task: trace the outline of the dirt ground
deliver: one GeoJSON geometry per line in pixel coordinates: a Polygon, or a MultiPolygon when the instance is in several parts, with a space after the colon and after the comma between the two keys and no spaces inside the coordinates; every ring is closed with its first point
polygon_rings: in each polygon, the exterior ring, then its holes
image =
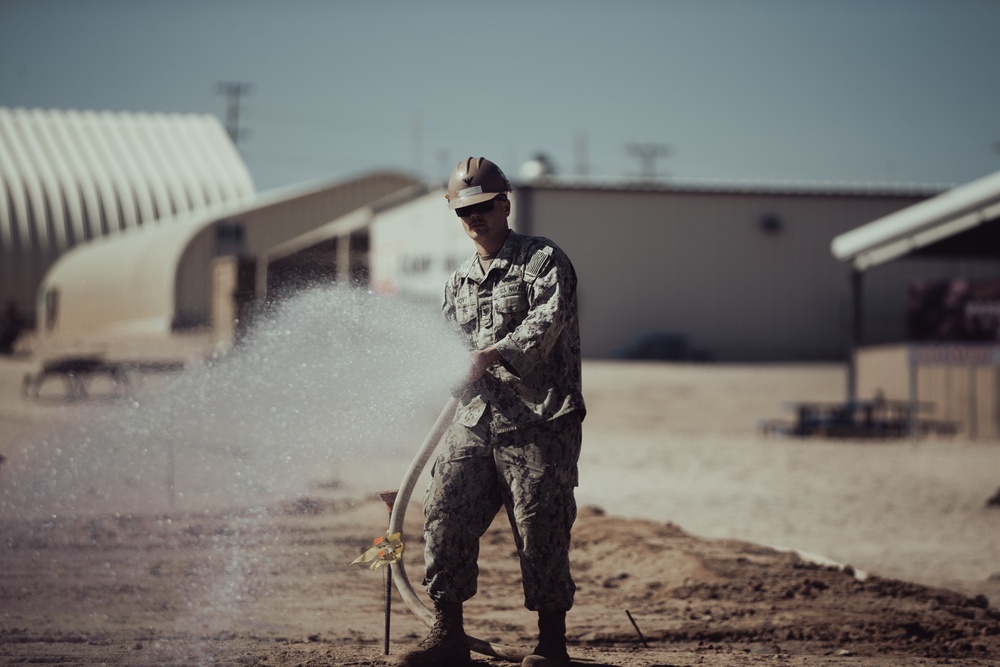
{"type": "MultiPolygon", "coordinates": [[[[755,418],[780,416],[781,400],[833,397],[842,388],[837,367],[696,366],[594,362],[584,365],[589,408],[572,558],[579,595],[567,622],[574,665],[636,667],[779,665],[828,666],[1000,665],[1000,613],[994,593],[1000,585],[1000,512],[982,505],[1000,479],[996,443],[825,443],[768,441],[755,434],[755,418]],[[896,503],[932,494],[910,534],[880,495],[889,484],[896,503]],[[762,545],[780,543],[851,564],[824,563],[792,551],[762,545]],[[917,458],[933,484],[900,462],[917,458]],[[942,460],[958,460],[967,468],[946,475],[942,460]],[[845,520],[830,505],[838,505],[855,519],[845,520]],[[942,516],[938,529],[930,507],[942,516]]],[[[386,462],[343,467],[339,476],[269,504],[172,508],[135,504],[35,515],[6,500],[0,510],[0,664],[100,665],[389,665],[426,630],[393,592],[389,657],[384,654],[383,572],[348,565],[386,527],[387,510],[371,491],[395,486],[409,459],[399,456],[386,462]]],[[[0,449],[8,458],[0,473],[0,493],[28,474],[30,444],[120,411],[119,398],[73,402],[20,396],[20,377],[38,366],[33,357],[0,360],[0,449]]],[[[482,540],[480,592],[466,607],[467,631],[480,639],[516,647],[532,645],[533,617],[523,607],[514,544],[502,516],[482,540]]],[[[407,515],[405,562],[416,588],[420,590],[420,510],[415,498],[407,515]]],[[[478,666],[511,664],[495,657],[475,656],[478,666]]],[[[414,452],[426,431],[409,434],[414,452]]]]}

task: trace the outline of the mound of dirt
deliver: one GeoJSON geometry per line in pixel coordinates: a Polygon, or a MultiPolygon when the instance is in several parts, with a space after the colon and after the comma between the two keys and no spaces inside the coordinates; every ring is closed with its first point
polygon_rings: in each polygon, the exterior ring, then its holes
{"type": "MultiPolygon", "coordinates": [[[[612,602],[629,606],[647,642],[698,642],[799,647],[804,643],[861,654],[900,653],[926,657],[986,656],[1000,654],[1000,613],[984,596],[970,597],[957,593],[858,573],[852,568],[812,563],[797,555],[734,540],[706,540],[688,535],[674,525],[621,520],[592,511],[585,516],[576,535],[578,571],[585,587],[580,599],[588,601],[594,595],[612,610],[612,602]]],[[[626,631],[607,632],[607,613],[577,624],[583,631],[580,640],[625,642],[635,638],[626,631]]]]}
{"type": "MultiPolygon", "coordinates": [[[[427,631],[395,594],[392,607],[390,657],[384,657],[383,580],[379,573],[348,565],[386,525],[385,507],[379,501],[331,497],[307,497],[278,507],[151,516],[119,514],[3,522],[0,546],[0,663],[151,665],[386,665],[427,631]]],[[[734,540],[710,540],[692,536],[674,524],[613,517],[596,508],[582,508],[574,534],[573,561],[578,587],[577,604],[569,616],[570,647],[579,665],[734,665],[763,664],[818,665],[837,664],[895,666],[924,664],[991,665],[1000,654],[1000,612],[984,598],[856,573],[852,569],[811,563],[796,555],[734,540]]],[[[505,517],[500,517],[482,539],[480,591],[467,607],[468,632],[489,641],[528,646],[534,641],[533,615],[523,609],[517,560],[505,517]]],[[[421,570],[419,509],[408,516],[406,561],[417,590],[421,570]]],[[[495,658],[477,657],[478,665],[506,664],[495,658]]]]}

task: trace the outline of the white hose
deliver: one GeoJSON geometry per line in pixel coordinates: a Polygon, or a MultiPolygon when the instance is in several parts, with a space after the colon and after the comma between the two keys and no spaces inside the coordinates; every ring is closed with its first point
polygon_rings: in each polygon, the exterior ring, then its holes
{"type": "MultiPolygon", "coordinates": [[[[418,478],[434,450],[450,425],[457,405],[456,398],[451,398],[438,417],[409,467],[403,479],[390,516],[388,534],[399,532],[404,545],[407,541],[403,533],[404,519],[409,500],[418,478]]],[[[436,617],[417,596],[407,577],[403,560],[393,563],[391,568],[393,579],[397,589],[410,610],[428,626],[432,626],[436,617]]],[[[529,652],[522,648],[496,644],[470,636],[467,636],[471,649],[477,653],[520,663],[529,652]]]]}

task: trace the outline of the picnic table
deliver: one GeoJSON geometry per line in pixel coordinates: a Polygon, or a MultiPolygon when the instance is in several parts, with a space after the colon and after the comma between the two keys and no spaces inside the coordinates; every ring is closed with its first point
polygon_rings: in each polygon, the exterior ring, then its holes
{"type": "Polygon", "coordinates": [[[91,394],[91,388],[95,380],[103,379],[108,382],[111,397],[131,397],[133,387],[133,378],[137,375],[178,372],[184,368],[183,361],[167,360],[135,360],[119,361],[107,360],[100,356],[65,356],[46,361],[37,373],[27,373],[22,380],[22,391],[25,396],[39,397],[43,385],[50,379],[60,379],[63,383],[65,400],[80,400],[88,398],[91,394]]]}
{"type": "Polygon", "coordinates": [[[760,430],[766,435],[787,435],[797,437],[868,438],[896,438],[911,435],[926,435],[932,433],[952,435],[957,431],[957,423],[950,421],[929,419],[922,416],[935,410],[934,403],[926,401],[892,400],[881,397],[871,399],[840,402],[787,402],[783,405],[795,415],[793,421],[767,420],[760,423],[760,430]]]}

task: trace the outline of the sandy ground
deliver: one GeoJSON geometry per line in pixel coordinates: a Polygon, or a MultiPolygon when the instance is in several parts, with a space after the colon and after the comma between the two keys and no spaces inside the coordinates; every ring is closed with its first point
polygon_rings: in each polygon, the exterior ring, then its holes
{"type": "MultiPolygon", "coordinates": [[[[842,442],[766,439],[756,433],[757,419],[783,416],[784,400],[841,398],[844,374],[839,366],[728,366],[590,362],[585,365],[585,392],[589,404],[579,494],[581,511],[574,533],[573,566],[580,590],[568,623],[572,654],[577,665],[636,667],[707,665],[1000,665],[1000,510],[984,505],[1000,484],[1000,444],[962,439],[883,442],[842,442]]],[[[396,593],[392,602],[390,656],[384,656],[383,573],[348,565],[386,527],[386,508],[371,492],[396,487],[442,401],[429,396],[401,448],[376,457],[343,456],[334,474],[315,469],[304,488],[255,503],[222,487],[210,503],[191,502],[195,479],[211,482],[214,458],[174,462],[171,503],[140,458],[100,457],[109,443],[99,434],[142,431],[144,442],[158,439],[138,405],[169,386],[170,379],[150,379],[129,400],[99,393],[87,401],[63,402],[55,384],[33,399],[20,396],[21,376],[37,368],[37,358],[0,359],[0,449],[7,457],[0,479],[0,664],[86,665],[388,665],[426,631],[396,593]],[[93,478],[31,468],[39,460],[91,471],[93,478]],[[69,435],[82,433],[91,448],[71,449],[69,435]],[[86,456],[99,457],[99,471],[88,467],[86,456]]],[[[534,619],[522,606],[513,542],[502,517],[482,540],[480,593],[467,605],[468,632],[483,639],[520,648],[532,644],[534,619]]],[[[407,567],[415,583],[420,577],[420,506],[413,502],[407,515],[407,567]]],[[[215,450],[237,460],[255,456],[250,446],[215,450]]],[[[478,665],[508,664],[496,657],[476,656],[478,665]]]]}

